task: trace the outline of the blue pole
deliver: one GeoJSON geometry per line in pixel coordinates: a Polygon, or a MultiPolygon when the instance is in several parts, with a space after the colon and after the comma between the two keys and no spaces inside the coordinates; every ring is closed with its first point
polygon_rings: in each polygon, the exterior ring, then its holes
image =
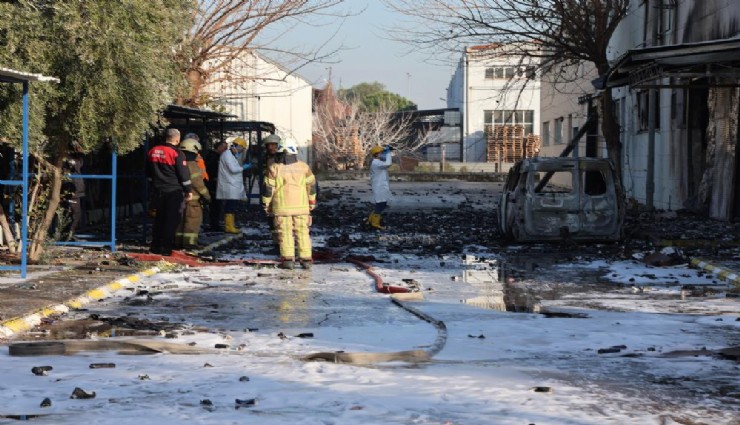
{"type": "Polygon", "coordinates": [[[27,271],[27,248],[28,226],[28,190],[29,170],[28,171],[29,146],[29,82],[23,81],[23,106],[22,129],[22,147],[23,151],[22,164],[22,178],[23,182],[22,195],[22,213],[21,236],[21,277],[26,279],[27,271]]]}
{"type": "Polygon", "coordinates": [[[116,233],[117,199],[117,152],[115,146],[112,153],[111,185],[112,186],[111,213],[111,252],[116,252],[116,233]]]}
{"type": "Polygon", "coordinates": [[[148,165],[147,161],[148,157],[147,155],[149,150],[149,132],[147,132],[145,137],[144,144],[144,159],[145,172],[144,170],[145,177],[143,182],[144,188],[144,203],[143,201],[145,218],[142,227],[142,244],[146,245],[149,222],[148,216],[150,207],[149,202],[150,197],[149,195],[148,178],[146,178],[148,165]]]}
{"type": "MultiPolygon", "coordinates": [[[[15,228],[15,205],[14,196],[10,196],[9,204],[8,208],[9,214],[9,221],[11,225],[12,234],[15,228]]],[[[15,149],[13,153],[14,156],[10,159],[9,174],[9,178],[11,181],[15,180],[14,184],[18,184],[17,177],[16,165],[15,156],[15,149]]],[[[4,182],[3,184],[9,184],[4,182]]]]}

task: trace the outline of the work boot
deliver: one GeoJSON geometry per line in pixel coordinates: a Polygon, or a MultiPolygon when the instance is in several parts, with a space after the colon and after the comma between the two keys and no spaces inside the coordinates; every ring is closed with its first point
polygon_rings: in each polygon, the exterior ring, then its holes
{"type": "Polygon", "coordinates": [[[279,263],[277,267],[281,269],[290,270],[294,270],[294,261],[291,259],[285,259],[279,263]]]}
{"type": "Polygon", "coordinates": [[[301,267],[306,270],[311,270],[312,266],[312,260],[310,259],[301,259],[300,262],[301,267]]]}
{"type": "Polygon", "coordinates": [[[380,223],[381,217],[381,215],[376,213],[372,213],[370,219],[370,223],[369,223],[372,228],[379,230],[384,230],[384,226],[383,228],[380,223]]]}
{"type": "Polygon", "coordinates": [[[224,218],[225,223],[224,230],[227,233],[237,234],[241,233],[241,230],[235,227],[235,215],[233,214],[226,214],[225,213],[224,218]]]}

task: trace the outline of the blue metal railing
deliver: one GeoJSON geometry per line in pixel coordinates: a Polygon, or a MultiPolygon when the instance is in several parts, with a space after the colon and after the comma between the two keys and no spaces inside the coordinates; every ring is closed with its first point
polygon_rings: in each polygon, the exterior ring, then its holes
{"type": "Polygon", "coordinates": [[[110,219],[110,240],[106,241],[61,241],[55,242],[55,245],[66,246],[96,246],[105,245],[109,246],[112,252],[116,252],[116,236],[117,196],[117,154],[114,150],[111,155],[111,175],[99,175],[71,174],[65,175],[65,177],[72,178],[90,179],[111,180],[111,196],[110,219]]]}
{"type": "Polygon", "coordinates": [[[20,270],[22,279],[27,277],[27,250],[28,228],[28,204],[29,156],[29,85],[28,81],[23,81],[22,116],[22,149],[23,153],[22,160],[22,180],[6,180],[0,181],[0,183],[7,185],[22,185],[22,199],[21,248],[21,266],[0,266],[0,270],[20,270]]]}

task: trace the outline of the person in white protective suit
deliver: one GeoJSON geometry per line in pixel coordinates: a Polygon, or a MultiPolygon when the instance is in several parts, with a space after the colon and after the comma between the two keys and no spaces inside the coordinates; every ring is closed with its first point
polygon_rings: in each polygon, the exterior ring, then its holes
{"type": "Polygon", "coordinates": [[[241,229],[236,225],[235,217],[240,201],[246,198],[244,183],[243,171],[251,168],[251,163],[242,164],[241,159],[245,150],[247,149],[247,143],[245,139],[241,138],[236,138],[232,143],[230,148],[221,154],[218,171],[218,181],[216,194],[216,198],[223,202],[224,220],[225,224],[224,228],[225,232],[237,234],[241,233],[241,229]]]}
{"type": "Polygon", "coordinates": [[[390,147],[375,146],[369,151],[373,158],[370,167],[370,179],[375,206],[366,223],[374,229],[382,230],[385,228],[381,225],[382,213],[387,207],[388,203],[392,197],[389,185],[389,169],[392,164],[392,155],[390,147]]]}

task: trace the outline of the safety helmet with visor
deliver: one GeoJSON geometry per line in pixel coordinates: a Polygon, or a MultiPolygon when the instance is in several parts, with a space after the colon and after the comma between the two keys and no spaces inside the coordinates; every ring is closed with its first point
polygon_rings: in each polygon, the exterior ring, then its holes
{"type": "Polygon", "coordinates": [[[193,153],[199,153],[202,148],[199,142],[196,140],[192,138],[186,138],[182,143],[181,141],[180,148],[181,150],[193,153]]]}
{"type": "Polygon", "coordinates": [[[298,155],[298,148],[296,142],[291,138],[286,138],[281,140],[278,146],[278,151],[290,155],[298,155]]]}

